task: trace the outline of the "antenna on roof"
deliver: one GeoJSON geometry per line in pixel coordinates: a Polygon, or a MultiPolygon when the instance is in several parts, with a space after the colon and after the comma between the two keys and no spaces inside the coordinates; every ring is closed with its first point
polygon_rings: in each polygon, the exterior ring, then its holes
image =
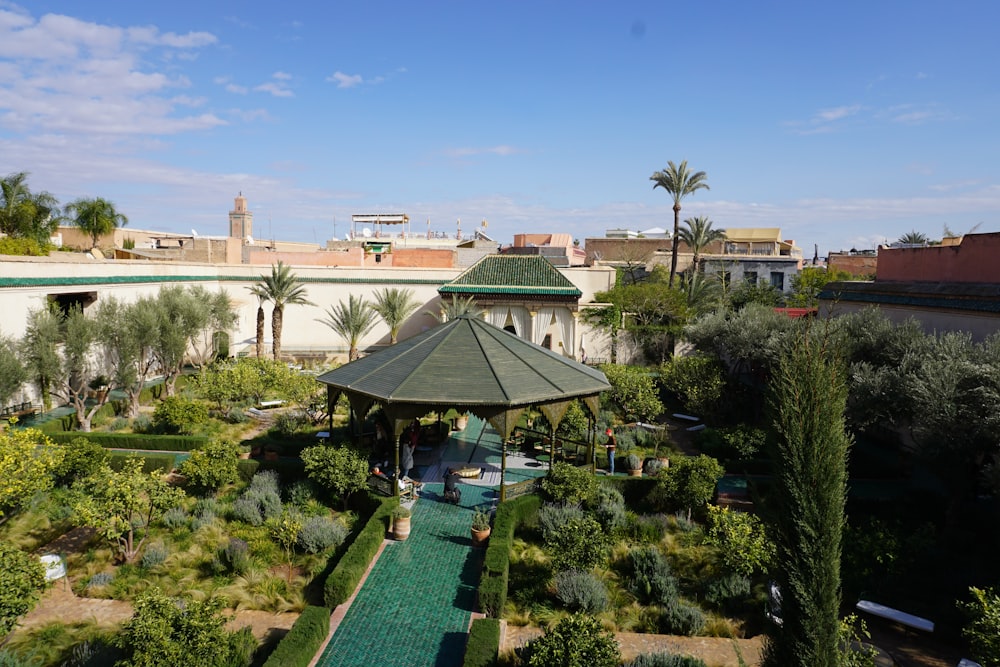
{"type": "Polygon", "coordinates": [[[193,237],[197,238],[198,236],[198,232],[194,229],[192,229],[191,232],[193,237]]]}

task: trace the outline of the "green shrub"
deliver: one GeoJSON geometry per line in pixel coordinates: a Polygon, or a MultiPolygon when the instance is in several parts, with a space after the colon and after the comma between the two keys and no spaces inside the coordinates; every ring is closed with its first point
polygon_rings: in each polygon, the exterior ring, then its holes
{"type": "Polygon", "coordinates": [[[700,659],[694,657],[661,652],[662,653],[643,654],[638,656],[630,662],[626,663],[624,667],[706,667],[706,663],[700,659]]]}
{"type": "Polygon", "coordinates": [[[296,538],[296,542],[299,547],[308,553],[316,554],[341,544],[347,536],[347,529],[342,522],[326,517],[315,516],[305,520],[296,538]]]}
{"type": "Polygon", "coordinates": [[[329,634],[330,616],[330,610],[324,607],[312,606],[307,606],[289,631],[281,641],[264,664],[264,667],[307,667],[329,634]]]}
{"type": "Polygon", "coordinates": [[[31,611],[41,596],[41,591],[45,588],[44,569],[37,556],[25,552],[12,543],[4,541],[0,543],[0,562],[3,566],[0,570],[0,636],[6,636],[15,626],[19,617],[31,611]]]}
{"type": "Polygon", "coordinates": [[[237,464],[239,460],[239,446],[234,443],[215,441],[207,444],[202,448],[192,451],[188,459],[182,462],[180,466],[180,473],[186,477],[189,485],[199,489],[210,490],[215,490],[227,484],[237,481],[239,474],[237,464]]]}
{"type": "Polygon", "coordinates": [[[244,496],[237,499],[233,504],[231,515],[233,519],[246,523],[252,526],[259,526],[263,524],[264,520],[259,502],[255,499],[244,496]]]}
{"type": "Polygon", "coordinates": [[[559,572],[555,577],[554,582],[557,598],[568,610],[592,614],[600,613],[607,608],[609,601],[607,589],[602,581],[592,573],[573,570],[559,572]]]}
{"type": "Polygon", "coordinates": [[[248,542],[237,538],[230,538],[225,548],[220,551],[219,559],[224,568],[228,571],[237,574],[243,574],[250,569],[251,561],[251,557],[248,542]]]}
{"type": "Polygon", "coordinates": [[[175,529],[183,527],[187,525],[189,521],[189,517],[185,509],[181,507],[174,507],[166,511],[161,519],[164,526],[171,529],[175,529]]]}
{"type": "Polygon", "coordinates": [[[19,237],[5,236],[0,239],[0,255],[37,256],[46,256],[53,248],[52,244],[48,243],[41,243],[38,239],[26,237],[19,237]]]}
{"type": "Polygon", "coordinates": [[[141,459],[143,472],[149,473],[154,471],[169,472],[174,468],[175,456],[171,454],[155,454],[120,452],[112,452],[108,461],[109,467],[115,471],[121,471],[127,461],[133,458],[137,458],[141,459]]]}
{"type": "Polygon", "coordinates": [[[587,570],[603,562],[608,556],[609,540],[599,524],[593,518],[585,517],[580,519],[570,519],[554,534],[545,540],[546,548],[550,554],[553,566],[557,570],[572,569],[587,570]]]}
{"type": "Polygon", "coordinates": [[[84,438],[107,449],[152,450],[178,452],[185,452],[203,447],[209,442],[208,438],[201,436],[182,436],[154,435],[139,433],[126,434],[120,433],[92,432],[73,432],[69,433],[52,433],[48,435],[55,443],[70,444],[79,439],[84,438]]]}
{"type": "Polygon", "coordinates": [[[623,495],[615,488],[601,484],[596,501],[595,517],[608,533],[619,534],[626,524],[626,511],[623,495]]]}
{"type": "Polygon", "coordinates": [[[554,465],[547,476],[542,479],[541,486],[543,491],[549,500],[558,503],[587,503],[596,495],[598,488],[597,478],[587,469],[576,467],[567,463],[560,462],[554,465]]]}
{"type": "Polygon", "coordinates": [[[140,414],[133,418],[132,427],[134,432],[140,434],[147,434],[151,432],[152,428],[152,418],[146,414],[140,414]]]}
{"type": "Polygon", "coordinates": [[[515,531],[519,525],[531,523],[536,521],[542,502],[541,497],[535,494],[530,494],[500,504],[497,509],[490,541],[484,560],[484,571],[478,591],[480,608],[490,616],[497,617],[501,614],[506,603],[509,571],[509,560],[511,545],[515,531]]]}
{"type": "Polygon", "coordinates": [[[260,468],[260,462],[252,459],[240,459],[237,463],[237,468],[240,480],[244,482],[250,482],[257,473],[260,468]]]}
{"type": "Polygon", "coordinates": [[[704,614],[696,607],[678,602],[666,605],[661,616],[661,626],[660,631],[667,634],[673,634],[691,636],[697,635],[703,628],[705,624],[704,614]]]}
{"type": "Polygon", "coordinates": [[[158,541],[150,543],[146,547],[141,560],[142,567],[146,569],[151,569],[165,562],[169,555],[169,551],[163,543],[158,541]]]}
{"type": "Polygon", "coordinates": [[[463,667],[493,667],[497,660],[500,638],[500,620],[493,618],[479,618],[472,622],[468,636],[464,658],[463,667]]]}
{"type": "Polygon", "coordinates": [[[53,441],[59,444],[63,452],[62,460],[57,469],[53,471],[56,483],[61,486],[67,486],[80,479],[86,478],[108,462],[110,455],[102,446],[89,438],[77,437],[63,439],[53,437],[53,441]]]}
{"type": "Polygon", "coordinates": [[[673,575],[665,556],[655,547],[641,547],[630,551],[629,558],[631,573],[631,577],[628,582],[629,588],[641,602],[669,606],[676,602],[678,593],[676,579],[673,575]]]}
{"type": "Polygon", "coordinates": [[[506,571],[498,575],[483,576],[478,590],[479,604],[484,613],[491,617],[500,618],[507,598],[508,575],[506,571]]]}
{"type": "Polygon", "coordinates": [[[127,418],[122,417],[116,417],[109,425],[108,427],[110,431],[119,431],[127,427],[129,423],[127,418]]]}
{"type": "Polygon", "coordinates": [[[309,480],[299,480],[290,485],[286,491],[286,498],[289,503],[297,506],[304,507],[317,497],[315,484],[309,480]]]}
{"type": "Polygon", "coordinates": [[[725,608],[750,595],[751,589],[751,582],[748,576],[732,573],[719,578],[711,579],[705,586],[704,596],[706,601],[721,608],[725,608]]]}
{"type": "Polygon", "coordinates": [[[155,408],[152,421],[154,429],[159,432],[169,434],[192,434],[209,419],[208,408],[204,402],[182,396],[167,396],[155,408]]]}
{"type": "Polygon", "coordinates": [[[547,631],[540,637],[528,643],[522,651],[522,657],[527,667],[551,667],[555,666],[618,667],[620,660],[619,647],[613,634],[602,627],[597,619],[583,615],[573,615],[563,619],[553,628],[547,631]]]}
{"type": "Polygon", "coordinates": [[[579,505],[567,504],[546,503],[540,509],[538,515],[538,521],[542,536],[546,540],[550,539],[568,523],[572,520],[584,519],[586,515],[579,505]]]}

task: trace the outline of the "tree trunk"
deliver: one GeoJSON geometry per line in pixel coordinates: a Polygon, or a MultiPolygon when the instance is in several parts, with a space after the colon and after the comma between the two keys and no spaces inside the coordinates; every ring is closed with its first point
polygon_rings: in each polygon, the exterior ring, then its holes
{"type": "Polygon", "coordinates": [[[258,359],[264,358],[265,314],[263,305],[261,304],[257,308],[256,325],[256,355],[258,359]]]}
{"type": "Polygon", "coordinates": [[[272,314],[273,355],[275,360],[279,360],[281,351],[281,336],[283,320],[283,309],[279,306],[275,304],[272,314]]]}
{"type": "Polygon", "coordinates": [[[671,266],[669,278],[668,287],[673,288],[678,262],[678,249],[679,217],[681,208],[679,204],[675,204],[673,208],[674,212],[673,242],[672,247],[671,262],[671,266]]]}

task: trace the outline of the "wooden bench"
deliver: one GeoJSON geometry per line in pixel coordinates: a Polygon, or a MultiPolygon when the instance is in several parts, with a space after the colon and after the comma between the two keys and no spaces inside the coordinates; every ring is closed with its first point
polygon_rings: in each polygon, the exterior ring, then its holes
{"type": "Polygon", "coordinates": [[[262,401],[257,405],[261,409],[266,409],[278,407],[282,406],[285,402],[282,400],[270,400],[268,401],[262,401]]]}
{"type": "MultiPolygon", "coordinates": [[[[392,479],[383,475],[370,474],[366,482],[369,489],[384,496],[394,496],[392,479]]],[[[400,498],[403,500],[411,500],[415,498],[415,491],[413,482],[404,482],[403,486],[400,490],[400,498]]]]}
{"type": "Polygon", "coordinates": [[[934,622],[878,603],[862,599],[857,602],[856,608],[867,613],[895,622],[908,627],[927,632],[934,632],[934,622]]]}

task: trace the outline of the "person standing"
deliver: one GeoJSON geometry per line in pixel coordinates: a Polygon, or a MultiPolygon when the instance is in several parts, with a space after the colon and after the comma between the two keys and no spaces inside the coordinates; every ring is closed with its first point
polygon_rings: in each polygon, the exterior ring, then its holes
{"type": "Polygon", "coordinates": [[[409,473],[414,465],[414,453],[415,447],[410,443],[413,441],[404,441],[401,446],[400,458],[401,478],[405,480],[409,478],[409,473]]]}
{"type": "Polygon", "coordinates": [[[614,476],[615,464],[616,440],[612,429],[610,427],[605,431],[608,438],[605,444],[608,453],[609,469],[609,474],[614,476]]]}

